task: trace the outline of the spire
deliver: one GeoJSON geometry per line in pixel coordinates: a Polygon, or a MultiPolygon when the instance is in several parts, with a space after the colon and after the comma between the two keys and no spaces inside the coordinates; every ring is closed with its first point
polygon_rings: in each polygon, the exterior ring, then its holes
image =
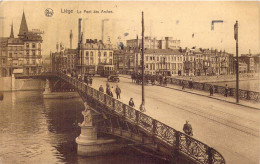
{"type": "Polygon", "coordinates": [[[11,29],[10,38],[14,38],[13,28],[13,24],[12,22],[11,29]]]}
{"type": "Polygon", "coordinates": [[[18,36],[24,36],[27,32],[28,34],[28,28],[25,16],[24,11],[23,14],[22,19],[19,32],[18,36]]]}

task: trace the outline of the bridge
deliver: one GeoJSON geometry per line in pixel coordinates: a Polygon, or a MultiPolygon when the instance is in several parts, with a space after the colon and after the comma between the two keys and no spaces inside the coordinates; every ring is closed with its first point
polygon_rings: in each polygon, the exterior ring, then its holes
{"type": "MultiPolygon", "coordinates": [[[[196,139],[177,130],[127,105],[93,88],[78,80],[60,72],[56,72],[54,73],[45,73],[27,76],[19,76],[16,78],[35,78],[50,79],[52,88],[58,87],[58,89],[51,89],[54,91],[77,91],[85,103],[87,109],[90,109],[93,113],[90,117],[93,118],[93,126],[96,127],[98,132],[108,134],[125,140],[134,145],[135,148],[143,150],[166,160],[176,163],[187,163],[210,164],[225,164],[225,159],[218,151],[196,139]]],[[[86,117],[85,121],[90,118],[86,117]]],[[[85,111],[86,114],[88,110],[85,111]]],[[[81,125],[82,128],[83,123],[81,125]]]]}

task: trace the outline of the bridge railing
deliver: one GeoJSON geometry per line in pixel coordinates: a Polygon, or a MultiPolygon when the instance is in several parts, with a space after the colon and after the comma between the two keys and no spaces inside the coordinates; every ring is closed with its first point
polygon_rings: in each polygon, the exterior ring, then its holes
{"type": "MultiPolygon", "coordinates": [[[[213,85],[208,83],[192,82],[192,88],[194,89],[207,91],[209,92],[210,85],[211,87],[212,85],[214,89],[214,93],[218,93],[224,95],[225,93],[225,87],[223,86],[213,85]]],[[[259,102],[260,100],[260,93],[258,92],[245,90],[239,89],[239,98],[242,99],[255,101],[259,102]]],[[[169,81],[172,84],[182,86],[183,84],[185,88],[190,88],[190,81],[188,80],[184,80],[172,78],[170,78],[169,81]]],[[[236,89],[234,88],[229,88],[228,92],[228,96],[232,96],[235,97],[236,95],[236,89]]]]}
{"type": "Polygon", "coordinates": [[[121,102],[95,89],[76,79],[70,77],[62,73],[58,72],[57,75],[64,80],[74,85],[74,87],[95,99],[101,103],[107,106],[109,110],[113,111],[127,119],[131,122],[137,125],[147,134],[157,138],[158,139],[171,147],[176,152],[181,153],[185,155],[189,158],[199,163],[204,164],[225,164],[224,157],[218,152],[214,149],[190,136],[187,135],[168,126],[161,122],[156,120],[149,116],[121,102]]]}

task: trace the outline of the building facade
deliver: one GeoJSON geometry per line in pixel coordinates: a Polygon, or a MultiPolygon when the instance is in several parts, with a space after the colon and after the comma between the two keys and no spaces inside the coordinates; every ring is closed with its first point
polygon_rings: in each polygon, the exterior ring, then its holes
{"type": "MultiPolygon", "coordinates": [[[[175,40],[171,37],[166,37],[163,39],[159,40],[155,38],[148,37],[144,37],[144,49],[175,49],[179,49],[180,47],[180,40],[175,40]]],[[[137,38],[135,39],[127,40],[126,43],[127,44],[126,46],[128,50],[139,49],[142,47],[142,40],[137,38]]]]}
{"type": "Polygon", "coordinates": [[[82,68],[84,74],[88,68],[88,66],[94,66],[95,68],[96,71],[99,64],[107,64],[112,65],[114,64],[113,59],[113,48],[111,44],[105,44],[100,40],[99,42],[97,39],[91,40],[93,39],[86,39],[86,42],[80,45],[79,60],[77,64],[77,67],[80,71],[82,68]]]}
{"type": "Polygon", "coordinates": [[[184,52],[184,69],[185,75],[190,76],[212,75],[222,75],[233,74],[234,72],[234,62],[233,55],[225,52],[226,51],[221,51],[205,49],[198,49],[194,48],[190,49],[187,48],[183,50],[180,50],[184,52]]]}
{"type": "MultiPolygon", "coordinates": [[[[177,50],[154,49],[153,49],[149,49],[151,50],[145,50],[144,53],[144,61],[145,71],[144,69],[145,74],[149,74],[153,75],[160,74],[164,74],[169,76],[173,76],[182,75],[183,71],[183,54],[177,50]]],[[[118,51],[118,50],[114,52],[114,60],[116,68],[119,72],[130,74],[134,72],[138,73],[137,72],[141,73],[142,66],[141,63],[141,59],[142,59],[140,50],[132,51],[123,50],[118,51]]]]}
{"type": "Polygon", "coordinates": [[[20,27],[18,37],[16,38],[14,37],[13,24],[11,27],[11,32],[9,37],[1,37],[0,40],[0,75],[3,77],[7,76],[11,76],[13,72],[14,73],[17,72],[25,74],[30,74],[37,73],[41,72],[42,66],[42,59],[41,48],[42,38],[40,34],[43,34],[39,30],[35,30],[29,31],[28,28],[25,16],[25,14],[23,13],[20,27]]]}

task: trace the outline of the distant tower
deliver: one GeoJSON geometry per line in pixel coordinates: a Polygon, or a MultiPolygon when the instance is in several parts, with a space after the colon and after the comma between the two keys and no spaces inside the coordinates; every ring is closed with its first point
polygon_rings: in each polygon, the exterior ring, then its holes
{"type": "Polygon", "coordinates": [[[10,38],[14,38],[13,28],[13,24],[12,22],[11,29],[10,38]]]}
{"type": "Polygon", "coordinates": [[[18,36],[20,37],[24,37],[27,32],[28,34],[28,28],[25,16],[24,11],[23,14],[22,19],[19,32],[18,36]]]}
{"type": "Polygon", "coordinates": [[[70,49],[72,49],[72,44],[73,34],[71,29],[70,34],[70,49]]]}

